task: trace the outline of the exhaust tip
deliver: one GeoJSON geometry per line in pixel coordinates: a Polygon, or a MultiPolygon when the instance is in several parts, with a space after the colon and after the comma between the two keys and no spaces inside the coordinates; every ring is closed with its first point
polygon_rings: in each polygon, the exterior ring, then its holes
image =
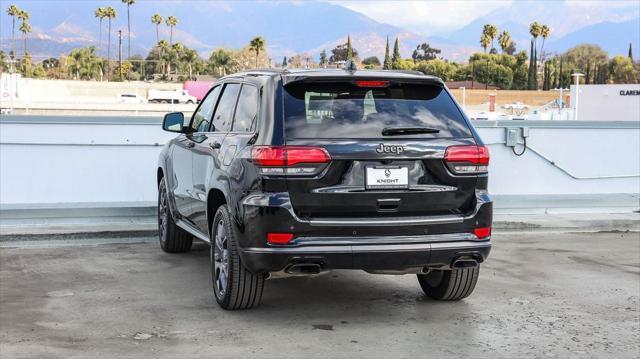
{"type": "Polygon", "coordinates": [[[292,275],[311,275],[320,274],[322,270],[321,265],[314,263],[302,263],[298,264],[293,264],[288,267],[285,272],[292,275]]]}
{"type": "Polygon", "coordinates": [[[452,267],[455,268],[471,268],[476,267],[478,266],[478,262],[476,260],[472,259],[460,259],[454,261],[452,267]]]}

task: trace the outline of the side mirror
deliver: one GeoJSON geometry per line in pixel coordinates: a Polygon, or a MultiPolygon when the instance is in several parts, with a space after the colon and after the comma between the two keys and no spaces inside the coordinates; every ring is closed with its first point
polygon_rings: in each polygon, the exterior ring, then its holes
{"type": "Polygon", "coordinates": [[[174,112],[170,113],[166,113],[164,117],[162,126],[163,130],[170,132],[183,133],[185,132],[184,115],[182,112],[174,112]]]}

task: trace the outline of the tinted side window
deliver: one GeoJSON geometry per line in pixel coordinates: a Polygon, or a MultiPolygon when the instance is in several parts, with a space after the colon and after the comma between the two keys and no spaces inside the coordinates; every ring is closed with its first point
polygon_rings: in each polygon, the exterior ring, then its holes
{"type": "Polygon", "coordinates": [[[226,84],[220,100],[215,112],[213,123],[213,131],[224,132],[230,131],[232,123],[235,108],[240,88],[240,84],[226,84]]]}
{"type": "Polygon", "coordinates": [[[256,120],[258,109],[258,89],[254,86],[245,84],[242,87],[235,114],[235,118],[233,126],[233,131],[238,132],[250,132],[253,128],[256,120]]]}
{"type": "Polygon", "coordinates": [[[205,97],[194,115],[192,120],[191,127],[195,132],[206,132],[209,130],[209,126],[212,116],[216,101],[219,95],[221,86],[217,86],[205,97]]]}

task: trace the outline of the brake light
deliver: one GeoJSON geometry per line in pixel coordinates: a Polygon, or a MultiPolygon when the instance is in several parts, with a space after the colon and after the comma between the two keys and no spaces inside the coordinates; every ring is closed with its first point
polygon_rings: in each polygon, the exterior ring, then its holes
{"type": "Polygon", "coordinates": [[[256,166],[260,167],[260,173],[267,175],[281,175],[285,174],[298,175],[312,174],[316,173],[319,165],[330,162],[332,158],[327,151],[321,147],[293,146],[255,146],[252,150],[252,161],[256,166]]]}
{"type": "Polygon", "coordinates": [[[368,80],[370,81],[356,81],[356,86],[361,87],[384,87],[388,86],[389,82],[387,81],[374,81],[368,80]]]}
{"type": "Polygon", "coordinates": [[[486,173],[487,171],[490,158],[488,148],[484,146],[472,145],[467,146],[451,146],[446,149],[444,159],[454,173],[461,174],[471,174],[486,173]]]}
{"type": "Polygon", "coordinates": [[[474,233],[478,238],[479,239],[483,239],[488,238],[491,234],[491,227],[480,227],[482,228],[478,228],[474,229],[474,233]]]}
{"type": "Polygon", "coordinates": [[[295,236],[291,233],[267,233],[267,242],[270,244],[287,244],[291,242],[295,236]]]}

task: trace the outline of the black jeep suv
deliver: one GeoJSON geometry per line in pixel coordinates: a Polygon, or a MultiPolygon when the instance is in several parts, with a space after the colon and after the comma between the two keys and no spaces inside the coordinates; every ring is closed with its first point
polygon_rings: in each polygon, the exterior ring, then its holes
{"type": "Polygon", "coordinates": [[[359,269],[378,274],[416,274],[421,287],[431,299],[456,300],[467,297],[475,289],[480,265],[487,257],[491,246],[492,203],[487,192],[488,151],[441,79],[416,73],[333,69],[312,70],[256,70],[224,77],[212,88],[187,122],[181,113],[166,114],[162,129],[180,134],[165,146],[160,156],[157,177],[159,193],[158,209],[160,245],[167,252],[189,252],[194,238],[210,243],[212,282],[216,300],[224,309],[247,309],[260,303],[265,278],[292,275],[315,275],[333,269],[359,269]]]}

